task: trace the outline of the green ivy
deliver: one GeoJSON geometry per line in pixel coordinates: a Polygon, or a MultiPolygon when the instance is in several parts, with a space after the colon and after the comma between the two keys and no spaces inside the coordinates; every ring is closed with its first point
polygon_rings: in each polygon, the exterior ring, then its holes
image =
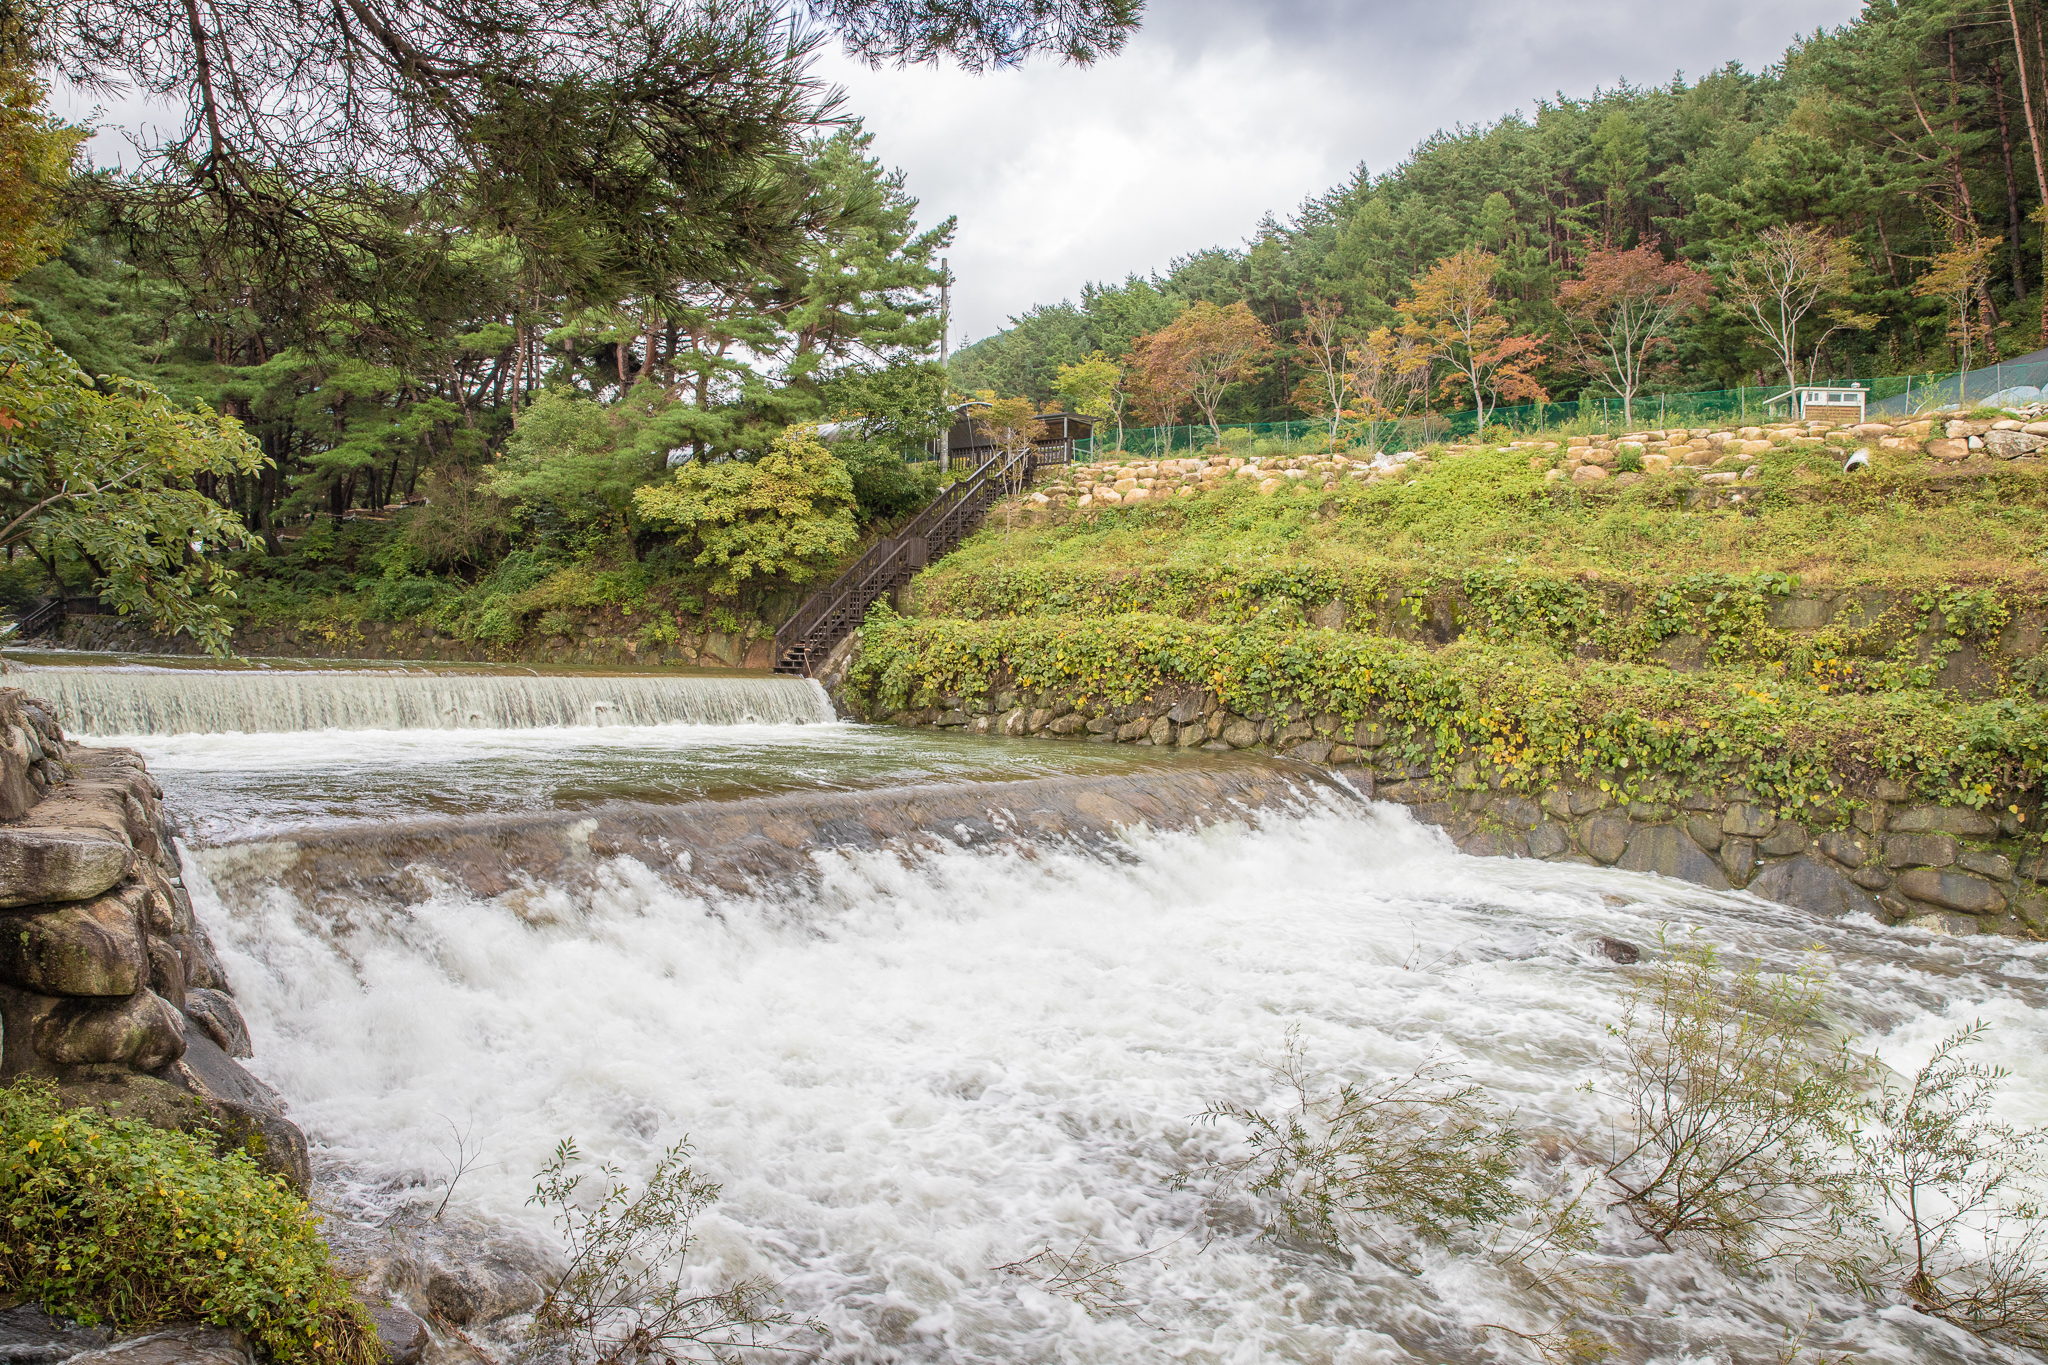
{"type": "Polygon", "coordinates": [[[1266,625],[1198,622],[1150,614],[973,621],[898,617],[883,610],[870,617],[849,683],[877,715],[988,696],[996,688],[1041,691],[1115,706],[1164,689],[1203,689],[1240,714],[1278,715],[1295,706],[1352,721],[1375,719],[1443,775],[1467,757],[1479,760],[1508,787],[1535,792],[1562,779],[1605,780],[1631,796],[1652,786],[1699,786],[1739,779],[1765,799],[1787,806],[1835,802],[1882,776],[1897,777],[1926,800],[1982,808],[1998,801],[2036,800],[2048,762],[2048,707],[2016,697],[1965,705],[1938,694],[1831,692],[1784,679],[1723,670],[1685,676],[1661,667],[1559,658],[1552,650],[1467,640],[1435,652],[1389,637],[1266,625]]]}
{"type": "Polygon", "coordinates": [[[84,1110],[64,1110],[49,1083],[19,1079],[0,1094],[0,1286],[56,1315],[127,1330],[190,1317],[241,1330],[282,1365],[366,1365],[382,1357],[371,1322],[333,1266],[316,1217],[279,1177],[264,1174],[242,1151],[220,1157],[198,1138],[84,1110]]]}

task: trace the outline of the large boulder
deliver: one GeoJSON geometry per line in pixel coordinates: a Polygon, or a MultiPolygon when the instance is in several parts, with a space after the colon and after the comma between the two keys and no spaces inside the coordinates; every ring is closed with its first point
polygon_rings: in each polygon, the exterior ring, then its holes
{"type": "Polygon", "coordinates": [[[1997,832],[1998,824],[1996,817],[1988,813],[1961,807],[1917,806],[1892,814],[1886,826],[1894,832],[1925,833],[1934,832],[1969,837],[1987,837],[1997,832]]]}
{"type": "Polygon", "coordinates": [[[1857,913],[1877,914],[1877,903],[1837,868],[1809,856],[1801,856],[1767,866],[1747,887],[1748,891],[1762,898],[1831,917],[1840,917],[1857,913]]]}
{"type": "Polygon", "coordinates": [[[1931,869],[1914,869],[1902,873],[1898,879],[1898,888],[1905,896],[1949,909],[1973,914],[1994,913],[2003,910],[2006,903],[2004,895],[1988,881],[1972,874],[1931,869]]]}
{"type": "Polygon", "coordinates": [[[88,900],[103,894],[126,878],[136,858],[127,840],[106,830],[32,825],[0,828],[0,908],[88,900]]]}
{"type": "Polygon", "coordinates": [[[138,885],[90,901],[74,902],[43,913],[0,914],[0,981],[48,996],[129,997],[147,983],[150,966],[136,908],[147,891],[138,885]]]}
{"type": "Polygon", "coordinates": [[[1984,445],[1995,455],[2009,459],[2034,453],[2048,443],[2048,438],[2012,430],[1994,430],[1984,435],[1984,445]]]}
{"type": "Polygon", "coordinates": [[[1653,873],[1721,890],[1729,889],[1729,881],[1718,865],[1677,826],[1655,825],[1636,828],[1616,865],[1624,870],[1653,873]]]}
{"type": "Polygon", "coordinates": [[[185,1051],[184,1018],[172,1005],[149,990],[140,990],[123,1002],[78,998],[51,1000],[39,1013],[31,1032],[33,1050],[43,1061],[56,1067],[124,1063],[138,1071],[155,1072],[178,1060],[185,1051]]]}

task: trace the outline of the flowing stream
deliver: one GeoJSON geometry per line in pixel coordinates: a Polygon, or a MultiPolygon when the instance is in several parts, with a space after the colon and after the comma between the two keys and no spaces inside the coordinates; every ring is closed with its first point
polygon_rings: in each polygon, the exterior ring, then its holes
{"type": "MultiPolygon", "coordinates": [[[[1199,1120],[1210,1105],[1280,1103],[1272,1068],[1291,1043],[1330,1077],[1388,1077],[1432,1060],[1453,1065],[1514,1111],[1538,1153],[1604,1150],[1610,1131],[1614,1021],[1642,967],[1617,966],[1592,947],[1605,935],[1657,952],[1658,936],[1697,933],[1738,960],[1790,971],[1814,953],[1832,970],[1834,1022],[1897,1068],[1916,1067],[1949,1032],[1980,1018],[1993,1028],[1978,1057],[2012,1068],[2003,1117],[2048,1123],[2047,947],[1827,921],[1751,899],[1603,868],[1466,857],[1403,812],[1305,781],[1291,810],[1219,808],[1202,829],[1137,831],[1115,842],[937,839],[923,849],[816,850],[807,875],[711,890],[621,856],[572,888],[540,878],[493,897],[434,882],[406,903],[307,902],[281,882],[248,881],[249,853],[306,826],[334,833],[419,820],[751,798],[763,793],[1137,773],[1153,784],[1188,781],[1204,760],[1108,746],[956,738],[814,723],[576,725],[553,680],[492,680],[497,728],[339,729],[371,714],[416,716],[380,686],[360,707],[339,693],[320,703],[325,732],[284,727],[308,702],[207,680],[188,698],[136,673],[63,679],[60,695],[144,753],[186,831],[187,876],[258,1039],[253,1067],[288,1096],[315,1145],[324,1197],[356,1218],[431,1207],[445,1195],[457,1133],[478,1157],[451,1197],[462,1214],[544,1238],[532,1178],[562,1137],[636,1175],[683,1138],[724,1195],[700,1227],[705,1262],[771,1278],[790,1307],[830,1328],[824,1359],[867,1362],[1441,1362],[1535,1360],[1534,1348],[1489,1323],[1535,1333],[1561,1310],[1480,1257],[1423,1248],[1409,1265],[1365,1252],[1349,1259],[1260,1237],[1243,1207],[1176,1180],[1232,1146],[1234,1129],[1199,1120]],[[1119,1266],[1112,1302],[1088,1311],[1015,1262],[1078,1249],[1119,1266]],[[208,877],[239,855],[237,882],[208,877]]],[[[1622,1274],[1623,1299],[1583,1317],[1626,1361],[1759,1362],[1832,1356],[1887,1362],[2023,1360],[1903,1307],[1868,1304],[1808,1271],[1736,1277],[1695,1253],[1648,1249],[1610,1216],[1598,1259],[1622,1274]]]]}

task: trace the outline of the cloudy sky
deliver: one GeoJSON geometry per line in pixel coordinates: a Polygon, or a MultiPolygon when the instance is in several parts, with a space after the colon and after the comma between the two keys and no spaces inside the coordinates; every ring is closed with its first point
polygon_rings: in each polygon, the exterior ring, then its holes
{"type": "Polygon", "coordinates": [[[1713,0],[1683,4],[1566,0],[1150,0],[1143,27],[1120,55],[1084,71],[1043,64],[975,78],[953,70],[869,71],[840,60],[829,67],[876,138],[876,152],[905,171],[927,222],[956,213],[954,343],[988,334],[1034,303],[1077,297],[1081,282],[1160,270],[1177,254],[1245,239],[1268,210],[1281,214],[1344,180],[1359,163],[1385,171],[1436,129],[1489,121],[1559,92],[1580,97],[1623,78],[1645,85],[1739,61],[1754,69],[1772,64],[1796,36],[1848,21],[1861,7],[1858,0],[1713,0]]]}
{"type": "MultiPolygon", "coordinates": [[[[1489,121],[1559,92],[1579,97],[1624,78],[1644,85],[1738,61],[1754,69],[1771,64],[1796,36],[1848,20],[1859,0],[1712,0],[1682,5],[1607,0],[1150,0],[1144,26],[1121,54],[1085,71],[1045,63],[974,77],[952,69],[871,70],[834,56],[822,72],[846,88],[849,111],[864,116],[882,159],[905,170],[925,223],[957,214],[953,344],[986,335],[1032,304],[1077,296],[1081,282],[1161,270],[1177,254],[1244,240],[1267,210],[1282,214],[1345,179],[1360,162],[1383,171],[1438,128],[1489,121]]],[[[121,159],[123,140],[111,129],[92,145],[101,162],[121,159]]],[[[104,112],[110,124],[133,124],[144,111],[117,103],[104,112]]],[[[54,101],[76,118],[90,111],[60,89],[54,101]]]]}

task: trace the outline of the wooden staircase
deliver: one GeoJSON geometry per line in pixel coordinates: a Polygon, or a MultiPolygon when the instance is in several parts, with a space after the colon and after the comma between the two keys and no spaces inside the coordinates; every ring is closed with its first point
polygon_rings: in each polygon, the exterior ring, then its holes
{"type": "Polygon", "coordinates": [[[808,678],[822,665],[832,649],[863,621],[870,606],[907,583],[916,572],[953,549],[980,524],[989,506],[998,498],[1027,486],[1042,456],[1040,451],[1028,449],[1014,455],[997,454],[937,497],[893,536],[877,542],[836,578],[810,595],[774,635],[775,673],[808,678]]]}

